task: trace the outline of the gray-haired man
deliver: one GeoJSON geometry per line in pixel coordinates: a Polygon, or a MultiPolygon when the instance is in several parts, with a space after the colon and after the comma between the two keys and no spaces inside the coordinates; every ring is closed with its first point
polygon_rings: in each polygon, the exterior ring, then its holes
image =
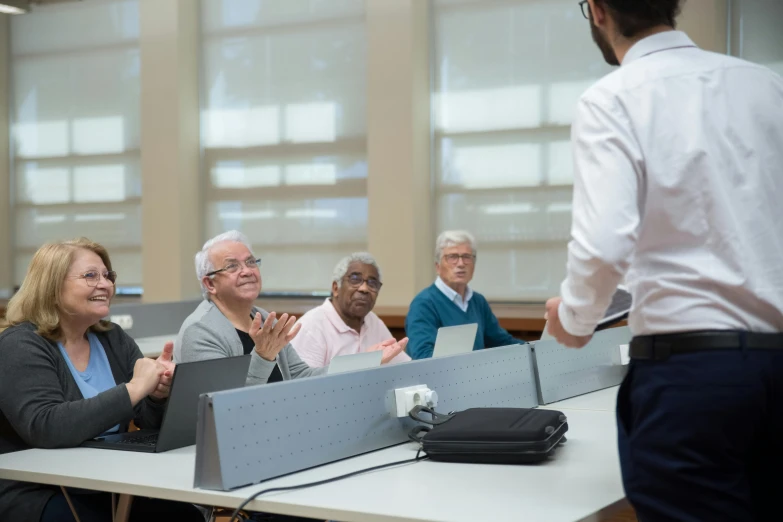
{"type": "Polygon", "coordinates": [[[406,317],[405,328],[411,341],[406,352],[414,359],[420,359],[432,357],[438,329],[442,327],[476,323],[478,327],[473,350],[526,343],[513,337],[501,327],[484,296],[470,288],[469,284],[473,277],[477,255],[476,241],[468,231],[455,230],[442,232],[436,240],[435,257],[435,266],[438,276],[433,284],[419,293],[412,301],[406,317]]]}
{"type": "MultiPolygon", "coordinates": [[[[277,321],[275,312],[270,313],[254,306],[262,285],[258,258],[253,252],[246,235],[234,230],[219,235],[207,241],[195,257],[196,271],[205,299],[183,323],[176,341],[174,354],[176,362],[187,362],[251,354],[251,361],[246,384],[251,385],[323,374],[326,368],[312,368],[301,360],[290,343],[301,328],[295,324],[296,318],[283,313],[277,321]]],[[[403,349],[396,345],[387,350],[403,349]]]]}
{"type": "Polygon", "coordinates": [[[333,272],[332,295],[322,305],[304,314],[297,323],[302,328],[292,343],[301,358],[312,367],[328,365],[332,357],[380,349],[384,351],[383,362],[395,363],[411,360],[403,351],[407,343],[407,338],[397,342],[383,322],[372,310],[382,285],[382,276],[376,261],[369,253],[359,252],[347,256],[338,262],[333,272]]]}
{"type": "Polygon", "coordinates": [[[254,254],[246,237],[238,231],[229,231],[207,241],[195,257],[196,271],[205,299],[183,323],[176,340],[174,355],[178,363],[252,354],[250,366],[246,383],[250,385],[321,374],[325,369],[312,369],[300,359],[289,343],[298,332],[298,327],[294,326],[296,318],[283,314],[277,322],[275,314],[255,307],[254,303],[261,289],[260,259],[254,254]]]}

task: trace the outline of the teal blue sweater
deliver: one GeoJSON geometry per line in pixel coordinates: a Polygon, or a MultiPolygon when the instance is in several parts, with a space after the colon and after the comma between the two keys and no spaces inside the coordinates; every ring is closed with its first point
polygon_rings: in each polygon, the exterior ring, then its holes
{"type": "Polygon", "coordinates": [[[474,323],[479,324],[473,350],[526,343],[515,338],[499,325],[484,296],[474,291],[468,307],[467,312],[463,312],[455,303],[451,301],[433,284],[418,294],[411,303],[405,323],[406,334],[409,339],[406,351],[412,359],[420,359],[432,357],[438,328],[446,326],[453,326],[474,323]]]}

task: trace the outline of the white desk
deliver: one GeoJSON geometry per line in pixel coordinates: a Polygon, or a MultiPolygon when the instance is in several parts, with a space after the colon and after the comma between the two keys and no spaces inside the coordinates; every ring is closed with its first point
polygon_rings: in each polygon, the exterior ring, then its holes
{"type": "Polygon", "coordinates": [[[545,406],[539,406],[544,409],[567,410],[583,410],[598,411],[615,412],[617,399],[618,385],[605,389],[556,402],[545,406]]]}
{"type": "MultiPolygon", "coordinates": [[[[474,522],[478,520],[570,522],[581,520],[596,520],[599,513],[609,513],[625,506],[617,453],[615,415],[611,412],[568,409],[569,422],[568,442],[557,452],[555,458],[542,465],[516,466],[454,464],[425,461],[367,474],[334,483],[296,491],[273,493],[251,503],[247,509],[350,522],[433,521],[474,522]]],[[[68,486],[227,507],[235,507],[250,494],[261,489],[316,481],[384,463],[415,457],[416,445],[405,444],[273,480],[263,484],[228,492],[193,489],[195,446],[160,454],[149,454],[82,448],[55,450],[29,450],[0,456],[0,478],[68,486]]]]}
{"type": "Polygon", "coordinates": [[[142,353],[146,357],[156,357],[160,355],[166,342],[171,341],[175,341],[178,333],[174,333],[169,335],[147,337],[141,338],[134,338],[142,353]]]}

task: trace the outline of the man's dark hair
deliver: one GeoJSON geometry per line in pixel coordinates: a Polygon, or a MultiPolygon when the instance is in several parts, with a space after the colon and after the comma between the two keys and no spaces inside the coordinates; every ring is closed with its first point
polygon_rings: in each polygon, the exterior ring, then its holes
{"type": "Polygon", "coordinates": [[[676,19],[681,9],[682,0],[596,0],[610,9],[619,31],[625,38],[630,38],[659,25],[676,26],[676,19]]]}

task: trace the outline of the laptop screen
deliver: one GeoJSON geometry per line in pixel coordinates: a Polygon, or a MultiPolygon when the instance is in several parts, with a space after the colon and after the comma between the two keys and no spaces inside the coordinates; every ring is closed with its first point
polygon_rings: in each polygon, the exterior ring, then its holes
{"type": "Polygon", "coordinates": [[[433,357],[440,357],[461,354],[471,352],[474,346],[477,333],[477,323],[472,323],[468,324],[438,328],[437,335],[433,351],[433,357]]]}
{"type": "Polygon", "coordinates": [[[382,360],[383,352],[379,350],[378,351],[366,352],[340,356],[335,357],[331,360],[327,370],[327,375],[331,375],[345,372],[361,370],[380,366],[382,360]]]}

